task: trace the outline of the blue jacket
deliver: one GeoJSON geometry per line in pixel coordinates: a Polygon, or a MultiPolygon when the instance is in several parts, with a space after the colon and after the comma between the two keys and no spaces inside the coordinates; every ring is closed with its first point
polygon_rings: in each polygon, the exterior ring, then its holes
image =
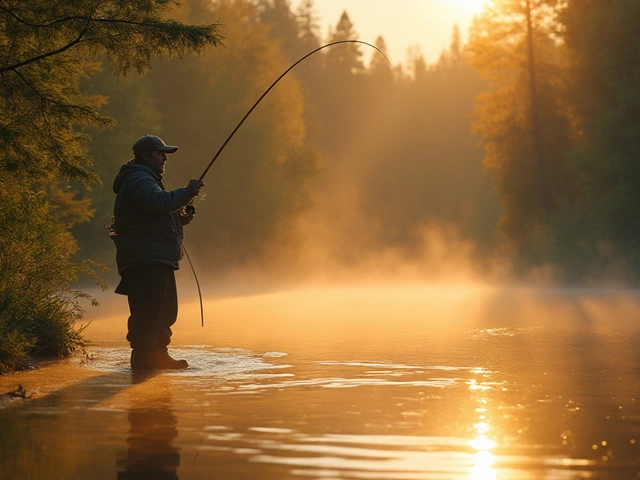
{"type": "Polygon", "coordinates": [[[146,166],[131,161],[122,166],[114,181],[113,190],[116,195],[114,207],[114,220],[112,236],[116,246],[116,261],[119,274],[130,267],[152,264],[163,264],[178,269],[178,263],[182,256],[183,229],[180,219],[179,210],[188,204],[190,197],[186,188],[182,187],[171,191],[166,191],[162,183],[162,177],[146,166]]]}

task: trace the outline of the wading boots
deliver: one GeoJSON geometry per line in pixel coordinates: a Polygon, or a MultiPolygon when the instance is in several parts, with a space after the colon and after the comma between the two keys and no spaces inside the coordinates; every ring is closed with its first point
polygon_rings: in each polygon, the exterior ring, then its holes
{"type": "Polygon", "coordinates": [[[188,367],[188,362],[182,359],[180,360],[173,359],[168,353],[168,349],[165,347],[153,347],[155,348],[141,349],[137,348],[132,350],[130,362],[132,370],[173,370],[184,369],[188,367]]]}

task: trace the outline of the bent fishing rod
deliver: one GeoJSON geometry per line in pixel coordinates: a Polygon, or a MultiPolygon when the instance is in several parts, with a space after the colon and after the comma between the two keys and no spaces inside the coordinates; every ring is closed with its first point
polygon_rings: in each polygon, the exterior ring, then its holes
{"type": "Polygon", "coordinates": [[[199,178],[202,180],[206,175],[226,146],[241,126],[263,99],[278,83],[285,76],[296,66],[310,56],[325,48],[340,44],[353,43],[363,44],[372,48],[379,52],[387,61],[391,66],[391,63],[385,54],[377,47],[364,41],[356,40],[342,40],[333,42],[320,46],[302,57],[294,63],[275,80],[269,87],[259,98],[245,115],[224,142],[216,153],[199,178]]]}
{"type": "MultiPolygon", "coordinates": [[[[372,48],[379,52],[391,66],[391,63],[383,51],[374,45],[360,40],[340,40],[323,45],[306,54],[294,63],[281,74],[258,99],[239,122],[215,154],[199,178],[202,181],[227,145],[246,120],[260,103],[267,95],[290,71],[307,58],[324,49],[335,45],[351,43],[361,44],[372,48]]],[[[204,317],[202,296],[200,286],[193,264],[187,253],[187,257],[196,282],[199,296],[202,326],[204,326],[204,317]]],[[[195,207],[192,202],[185,207],[190,214],[195,214],[195,207]]],[[[234,174],[226,177],[221,181],[225,180],[234,174]]]]}

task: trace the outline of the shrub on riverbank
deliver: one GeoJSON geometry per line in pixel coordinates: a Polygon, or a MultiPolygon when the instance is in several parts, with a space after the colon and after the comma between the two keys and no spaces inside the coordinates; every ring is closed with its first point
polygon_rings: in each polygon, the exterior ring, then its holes
{"type": "Polygon", "coordinates": [[[0,374],[26,367],[28,357],[36,355],[66,357],[85,346],[86,342],[75,325],[84,313],[77,300],[87,296],[70,288],[70,284],[77,280],[79,273],[85,273],[95,277],[91,263],[74,264],[68,261],[70,255],[77,250],[77,244],[68,232],[60,218],[60,207],[55,205],[57,194],[24,194],[4,183],[0,191],[0,224],[5,232],[0,245],[0,374]]]}

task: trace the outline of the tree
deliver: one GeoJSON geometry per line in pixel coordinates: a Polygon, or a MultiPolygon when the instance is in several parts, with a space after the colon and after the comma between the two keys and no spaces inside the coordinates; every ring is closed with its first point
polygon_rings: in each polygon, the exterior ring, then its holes
{"type": "Polygon", "coordinates": [[[298,24],[298,34],[303,52],[309,52],[320,46],[320,35],[319,18],[316,12],[313,0],[302,0],[300,3],[296,12],[296,16],[298,24]]]}
{"type": "Polygon", "coordinates": [[[393,73],[392,68],[388,61],[387,62],[388,57],[386,43],[383,37],[379,36],[375,41],[375,45],[384,55],[384,56],[377,53],[373,56],[369,68],[369,72],[376,81],[376,82],[389,87],[393,80],[393,73]]]}
{"type": "MultiPolygon", "coordinates": [[[[354,43],[340,45],[340,47],[331,49],[326,52],[326,63],[327,69],[335,75],[344,79],[363,72],[364,68],[361,45],[354,43]]],[[[342,14],[335,28],[330,34],[328,43],[347,40],[357,40],[359,37],[346,11],[342,14]]]]}
{"type": "Polygon", "coordinates": [[[269,25],[271,37],[280,42],[280,48],[287,58],[289,62],[293,62],[303,55],[303,47],[299,41],[298,24],[295,14],[291,11],[290,0],[258,0],[258,17],[261,23],[269,25]]]}
{"type": "Polygon", "coordinates": [[[640,21],[640,3],[633,0],[594,0],[585,2],[569,1],[562,17],[566,30],[566,43],[573,59],[571,73],[571,99],[579,118],[579,127],[575,139],[576,146],[570,156],[572,167],[581,180],[581,196],[574,205],[575,224],[573,241],[567,240],[567,251],[578,252],[587,273],[602,276],[605,271],[614,269],[616,274],[637,282],[640,265],[640,249],[637,244],[640,233],[640,170],[638,160],[640,156],[640,116],[640,40],[636,27],[640,21]]]}
{"type": "Polygon", "coordinates": [[[530,3],[517,0],[503,0],[490,3],[472,25],[468,47],[468,54],[472,63],[490,84],[492,90],[481,94],[477,99],[475,129],[485,150],[484,166],[495,172],[496,186],[504,211],[501,223],[503,232],[520,253],[524,253],[531,244],[535,227],[545,223],[545,215],[557,210],[574,194],[575,186],[569,170],[565,155],[570,147],[574,122],[570,106],[567,101],[567,84],[562,73],[567,61],[561,39],[558,35],[559,25],[558,16],[564,2],[553,0],[537,0],[530,3]],[[530,18],[532,27],[531,33],[536,61],[532,66],[527,33],[527,23],[530,18]],[[538,133],[540,138],[542,169],[536,154],[538,133]],[[541,188],[545,191],[545,201],[541,201],[541,188]],[[531,68],[536,71],[534,85],[531,68]],[[532,119],[538,119],[538,130],[532,119]]]}
{"type": "Polygon", "coordinates": [[[93,274],[88,263],[76,264],[68,260],[78,246],[68,230],[76,223],[87,220],[92,213],[87,200],[76,200],[66,187],[70,180],[84,184],[97,181],[97,175],[90,169],[91,159],[84,148],[90,137],[82,129],[91,126],[101,128],[113,125],[113,120],[99,114],[98,107],[105,99],[99,96],[85,97],[80,90],[80,82],[91,70],[99,56],[122,77],[132,70],[142,74],[149,69],[152,57],[180,57],[189,51],[202,51],[207,45],[219,45],[218,25],[191,26],[164,19],[175,3],[164,0],[29,0],[1,0],[0,5],[0,145],[3,153],[0,163],[0,228],[4,232],[0,246],[0,361],[6,368],[14,368],[24,362],[24,355],[31,353],[66,355],[82,344],[82,338],[73,325],[80,313],[77,297],[83,295],[70,287],[80,273],[93,274]]]}
{"type": "MultiPolygon", "coordinates": [[[[361,45],[356,43],[344,43],[323,50],[322,69],[318,74],[318,80],[314,85],[315,89],[310,93],[317,102],[318,117],[322,126],[321,147],[326,151],[332,150],[352,134],[356,119],[363,106],[367,96],[365,92],[365,69],[362,59],[361,45]]],[[[330,33],[327,43],[348,40],[355,40],[359,37],[346,11],[345,11],[330,33]]]]}
{"type": "Polygon", "coordinates": [[[4,152],[0,168],[18,178],[43,181],[58,176],[69,179],[91,181],[97,178],[86,168],[92,162],[82,149],[88,138],[74,129],[81,125],[109,126],[112,121],[99,115],[94,105],[83,98],[78,88],[79,82],[86,74],[87,60],[103,55],[120,76],[132,70],[142,73],[148,70],[151,57],[182,57],[187,50],[202,51],[206,45],[218,45],[217,25],[197,27],[161,20],[173,3],[160,0],[101,0],[92,2],[57,0],[3,0],[0,4],[0,25],[3,41],[0,47],[1,68],[0,100],[3,114],[0,141],[4,152]]]}
{"type": "MultiPolygon", "coordinates": [[[[475,144],[471,131],[469,114],[473,107],[473,98],[487,86],[464,58],[454,28],[450,49],[443,51],[437,63],[427,67],[426,63],[420,66],[417,75],[398,79],[390,86],[375,89],[360,122],[365,124],[366,139],[358,151],[360,156],[365,157],[360,169],[365,177],[362,214],[372,233],[370,248],[396,248],[413,257],[423,246],[422,230],[427,225],[449,225],[463,236],[487,249],[498,217],[495,195],[491,190],[490,179],[484,176],[481,164],[482,152],[475,144]]],[[[420,55],[419,62],[425,61],[420,55]]]]}

